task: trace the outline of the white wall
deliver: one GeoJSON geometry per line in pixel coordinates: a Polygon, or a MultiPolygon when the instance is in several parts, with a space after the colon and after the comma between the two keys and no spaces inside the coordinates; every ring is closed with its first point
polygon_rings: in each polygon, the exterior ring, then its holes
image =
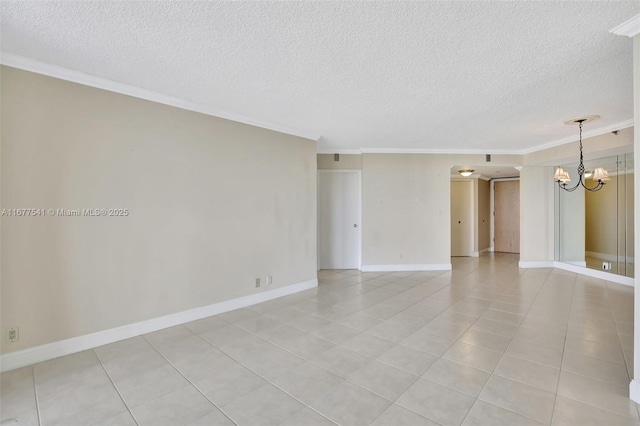
{"type": "Polygon", "coordinates": [[[2,217],[2,326],[20,326],[20,341],[2,348],[6,353],[145,320],[316,278],[316,144],[312,141],[6,67],[1,68],[2,129],[1,200],[2,208],[128,208],[128,217],[2,217]],[[255,289],[255,278],[260,276],[265,283],[267,275],[273,275],[273,285],[255,289]]]}

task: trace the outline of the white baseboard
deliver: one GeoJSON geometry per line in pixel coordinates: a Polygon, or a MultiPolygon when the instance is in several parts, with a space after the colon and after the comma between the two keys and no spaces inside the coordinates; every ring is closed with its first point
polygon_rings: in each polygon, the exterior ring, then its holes
{"type": "Polygon", "coordinates": [[[639,404],[640,404],[640,383],[634,379],[630,382],[629,389],[629,398],[633,401],[639,404]]]}
{"type": "Polygon", "coordinates": [[[0,356],[0,371],[4,372],[63,356],[152,332],[226,312],[238,309],[317,287],[319,282],[316,278],[307,281],[209,305],[136,323],[55,342],[18,351],[4,354],[0,356]]]}
{"type": "Polygon", "coordinates": [[[633,287],[635,286],[634,278],[624,276],[602,271],[579,266],[562,262],[556,261],[554,263],[554,267],[560,269],[581,274],[582,275],[588,276],[633,287]]]}
{"type": "Polygon", "coordinates": [[[624,285],[635,287],[634,278],[619,275],[602,271],[592,269],[572,264],[556,261],[545,261],[527,262],[519,261],[519,268],[547,268],[552,267],[576,273],[587,276],[589,276],[624,285]]]}
{"type": "Polygon", "coordinates": [[[478,257],[484,253],[488,253],[492,251],[493,250],[489,247],[478,251],[474,251],[471,256],[472,257],[478,257]]]}
{"type": "Polygon", "coordinates": [[[392,265],[394,264],[376,265],[361,265],[361,271],[366,272],[387,272],[410,271],[446,271],[452,269],[452,265],[450,263],[446,264],[400,264],[392,265]]]}
{"type": "Polygon", "coordinates": [[[519,264],[519,268],[551,268],[555,267],[555,262],[553,261],[520,261],[519,264]]]}

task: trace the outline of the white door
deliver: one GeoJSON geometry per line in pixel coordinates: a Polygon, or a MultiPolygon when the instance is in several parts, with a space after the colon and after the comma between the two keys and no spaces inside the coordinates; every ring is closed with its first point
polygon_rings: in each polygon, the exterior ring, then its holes
{"type": "Polygon", "coordinates": [[[451,181],[451,256],[471,256],[473,251],[472,240],[473,242],[473,199],[473,187],[471,181],[451,181]]]}
{"type": "Polygon", "coordinates": [[[318,261],[319,269],[360,269],[361,220],[361,194],[360,171],[342,170],[319,170],[318,189],[318,261]]]}

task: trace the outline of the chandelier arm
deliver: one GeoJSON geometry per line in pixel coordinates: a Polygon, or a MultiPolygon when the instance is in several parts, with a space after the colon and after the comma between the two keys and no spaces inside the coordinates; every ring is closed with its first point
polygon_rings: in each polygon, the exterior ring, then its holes
{"type": "Polygon", "coordinates": [[[590,188],[583,184],[583,187],[587,190],[591,192],[594,192],[598,191],[604,187],[604,183],[602,182],[598,182],[598,184],[594,187],[590,188]]]}
{"type": "Polygon", "coordinates": [[[572,187],[567,187],[566,184],[562,184],[562,182],[558,182],[558,186],[565,191],[570,192],[572,192],[576,190],[580,185],[580,183],[575,183],[577,184],[572,187]]]}

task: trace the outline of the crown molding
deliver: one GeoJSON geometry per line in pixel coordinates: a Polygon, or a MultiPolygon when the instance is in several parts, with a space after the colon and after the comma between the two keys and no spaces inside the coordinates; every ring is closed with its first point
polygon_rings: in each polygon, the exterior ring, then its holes
{"type": "Polygon", "coordinates": [[[0,64],[11,67],[55,78],[133,97],[203,114],[286,134],[316,141],[321,137],[319,135],[251,118],[237,114],[219,110],[209,105],[141,88],[131,85],[114,81],[79,71],[2,51],[0,55],[0,64]]]}
{"type": "MultiPolygon", "coordinates": [[[[620,130],[634,126],[634,119],[629,119],[611,125],[583,132],[583,140],[593,137],[602,135],[613,131],[620,130]]],[[[525,155],[562,145],[573,142],[578,141],[578,138],[574,135],[563,138],[536,146],[528,149],[522,150],[516,153],[514,150],[513,154],[520,154],[525,155]]]]}
{"type": "Polygon", "coordinates": [[[496,155],[503,155],[518,154],[519,152],[512,150],[473,149],[453,149],[439,148],[437,149],[425,148],[407,149],[399,148],[361,148],[360,151],[364,154],[431,154],[454,155],[483,155],[487,154],[496,155]]]}
{"type": "Polygon", "coordinates": [[[610,33],[621,36],[633,37],[640,34],[640,13],[625,22],[617,26],[609,31],[610,33]]]}
{"type": "MultiPolygon", "coordinates": [[[[0,64],[96,88],[126,95],[182,109],[200,113],[286,134],[316,141],[320,140],[320,135],[246,117],[241,115],[219,110],[208,105],[114,81],[79,71],[47,63],[6,52],[0,51],[0,64]]],[[[522,150],[499,149],[499,150],[486,149],[400,148],[322,149],[317,150],[319,154],[419,154],[464,155],[484,154],[501,155],[524,155],[572,142],[577,140],[574,135],[522,150]]],[[[630,127],[634,125],[633,118],[602,128],[596,129],[583,133],[583,139],[630,127]]],[[[624,23],[621,27],[636,21],[640,26],[640,15],[624,23]]]]}

